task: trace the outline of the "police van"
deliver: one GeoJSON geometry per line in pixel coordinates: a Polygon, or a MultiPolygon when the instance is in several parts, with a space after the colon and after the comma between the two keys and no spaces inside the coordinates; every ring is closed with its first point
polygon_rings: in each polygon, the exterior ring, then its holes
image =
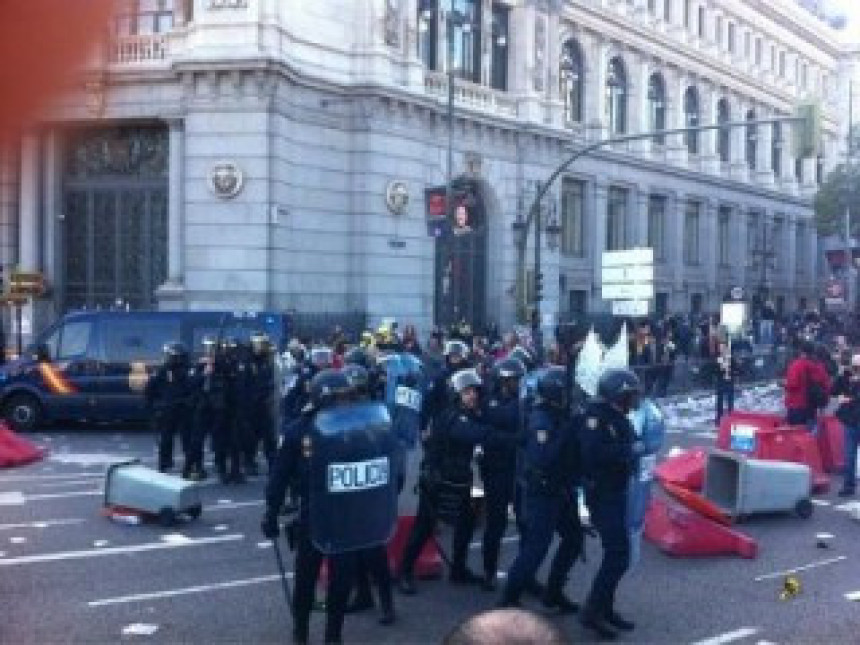
{"type": "Polygon", "coordinates": [[[200,355],[203,337],[210,336],[221,339],[232,337],[245,341],[255,332],[265,332],[280,351],[288,338],[288,322],[285,315],[273,313],[191,312],[185,311],[159,312],[83,311],[68,314],[41,334],[19,358],[0,367],[0,408],[4,417],[20,430],[29,432],[47,421],[64,420],[81,421],[142,420],[146,418],[144,390],[149,377],[162,360],[163,346],[169,342],[182,342],[190,351],[193,359],[200,355]]]}

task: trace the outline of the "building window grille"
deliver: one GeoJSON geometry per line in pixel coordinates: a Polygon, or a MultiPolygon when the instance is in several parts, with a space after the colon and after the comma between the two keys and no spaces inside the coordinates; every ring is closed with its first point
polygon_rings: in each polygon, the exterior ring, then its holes
{"type": "Polygon", "coordinates": [[[584,83],[583,62],[581,50],[576,40],[568,40],[563,44],[560,60],[560,88],[564,103],[565,122],[569,124],[583,122],[583,105],[584,83]]]}
{"type": "MultiPolygon", "coordinates": [[[[666,109],[665,84],[662,75],[658,73],[654,73],[649,77],[648,96],[650,126],[652,131],[662,131],[666,129],[666,109]]],[[[656,144],[661,145],[665,144],[665,135],[658,135],[653,139],[656,144]]]]}
{"type": "Polygon", "coordinates": [[[606,89],[606,100],[607,120],[610,134],[624,134],[626,130],[627,86],[626,73],[622,61],[616,57],[609,62],[606,89]]]}
{"type": "Polygon", "coordinates": [[[607,230],[606,251],[621,250],[626,249],[626,228],[628,204],[628,190],[622,187],[612,186],[609,190],[607,205],[607,230]]]}
{"type": "Polygon", "coordinates": [[[561,201],[562,216],[561,227],[561,253],[568,256],[584,257],[584,225],[585,203],[585,182],[566,177],[562,182],[561,201]]]}
{"type": "MultiPolygon", "coordinates": [[[[700,125],[700,113],[698,91],[693,87],[689,87],[686,91],[684,97],[684,110],[686,127],[696,127],[700,125]]],[[[699,133],[694,131],[685,132],[685,141],[687,149],[690,154],[697,154],[699,150],[699,133]]]]}

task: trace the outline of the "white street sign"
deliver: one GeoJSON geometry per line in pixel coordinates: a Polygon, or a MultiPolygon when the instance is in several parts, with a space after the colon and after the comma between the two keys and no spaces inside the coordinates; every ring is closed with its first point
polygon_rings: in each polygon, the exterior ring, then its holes
{"type": "Polygon", "coordinates": [[[641,317],[647,316],[649,312],[649,305],[648,301],[642,300],[616,300],[612,302],[612,314],[616,316],[641,317]]]}
{"type": "Polygon", "coordinates": [[[607,300],[649,300],[654,298],[654,287],[653,282],[633,283],[602,284],[602,299],[607,300]]]}
{"type": "Polygon", "coordinates": [[[602,268],[611,267],[635,265],[653,265],[654,259],[653,248],[641,248],[619,251],[604,251],[602,255],[602,268]]]}
{"type": "Polygon", "coordinates": [[[637,265],[633,266],[611,267],[604,267],[602,270],[602,284],[617,283],[640,282],[652,282],[654,279],[654,270],[653,265],[637,265]]]}

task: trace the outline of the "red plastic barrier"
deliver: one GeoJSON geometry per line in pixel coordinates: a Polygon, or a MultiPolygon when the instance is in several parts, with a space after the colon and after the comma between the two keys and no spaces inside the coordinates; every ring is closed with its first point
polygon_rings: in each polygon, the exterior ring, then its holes
{"type": "Polygon", "coordinates": [[[744,534],[706,518],[685,507],[670,503],[663,499],[654,498],[645,519],[644,534],[646,538],[667,554],[677,556],[738,555],[745,558],[756,558],[758,551],[758,545],[756,541],[744,534]]]}
{"type": "MultiPolygon", "coordinates": [[[[441,577],[443,570],[443,564],[435,540],[429,540],[424,546],[415,565],[414,573],[417,578],[422,579],[437,578],[441,577]]],[[[387,550],[390,568],[392,572],[397,573],[404,549],[415,520],[415,516],[403,516],[398,518],[395,534],[388,544],[387,550]]]]}
{"type": "Polygon", "coordinates": [[[805,426],[782,426],[782,427],[759,432],[757,438],[757,449],[752,456],[759,459],[790,462],[804,464],[811,468],[813,481],[813,491],[818,492],[826,492],[830,486],[830,480],[824,469],[816,440],[805,426]]]}
{"type": "Polygon", "coordinates": [[[775,414],[744,411],[734,411],[721,418],[716,445],[719,449],[750,453],[754,452],[755,437],[760,430],[774,429],[784,424],[784,420],[782,416],[775,414]]]}
{"type": "Polygon", "coordinates": [[[23,465],[36,461],[44,457],[45,451],[30,442],[16,435],[5,422],[0,422],[0,467],[11,467],[23,465]]]}
{"type": "Polygon", "coordinates": [[[693,491],[699,491],[703,488],[705,468],[707,460],[706,450],[701,448],[693,448],[675,456],[667,458],[655,468],[655,475],[662,484],[669,484],[693,491]]]}
{"type": "Polygon", "coordinates": [[[839,473],[845,468],[844,430],[844,425],[832,415],[820,416],[817,438],[818,446],[825,471],[829,473],[839,473]]]}
{"type": "Polygon", "coordinates": [[[698,493],[670,484],[663,484],[664,488],[672,497],[700,515],[724,525],[731,525],[732,519],[715,504],[698,493]]]}

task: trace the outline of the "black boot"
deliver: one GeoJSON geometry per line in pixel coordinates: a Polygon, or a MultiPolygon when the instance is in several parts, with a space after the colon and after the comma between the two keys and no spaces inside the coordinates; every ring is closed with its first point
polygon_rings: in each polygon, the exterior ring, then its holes
{"type": "Polygon", "coordinates": [[[464,565],[453,568],[452,569],[449,575],[449,581],[454,584],[477,584],[482,582],[482,578],[470,570],[467,566],[464,565]]]}
{"type": "Polygon", "coordinates": [[[356,613],[368,610],[374,608],[375,604],[369,589],[359,589],[352,601],[347,606],[344,613],[356,613]]]}
{"type": "Polygon", "coordinates": [[[292,635],[292,643],[295,645],[307,645],[309,638],[309,626],[308,622],[298,621],[294,624],[292,635]]]}
{"type": "Polygon", "coordinates": [[[484,591],[491,592],[495,591],[497,586],[496,582],[497,578],[496,573],[486,573],[484,577],[481,582],[481,587],[484,591]]]}
{"type": "Polygon", "coordinates": [[[399,576],[398,583],[398,587],[401,593],[405,595],[414,595],[418,592],[415,584],[414,577],[411,573],[404,573],[399,576]]]}
{"type": "Polygon", "coordinates": [[[579,611],[579,605],[566,597],[563,591],[559,590],[549,590],[542,596],[542,604],[546,607],[552,609],[557,609],[560,613],[565,614],[575,613],[579,611]]]}
{"type": "Polygon", "coordinates": [[[381,599],[381,614],[378,623],[385,626],[392,625],[396,619],[393,603],[393,599],[390,598],[386,599],[381,599]]]}
{"type": "Polygon", "coordinates": [[[543,585],[533,578],[525,587],[525,592],[536,598],[542,598],[545,593],[545,589],[543,585]]]}
{"type": "Polygon", "coordinates": [[[600,613],[590,608],[586,608],[580,616],[580,621],[583,627],[592,631],[597,635],[600,640],[613,640],[617,638],[617,633],[606,621],[600,613]]]}
{"type": "Polygon", "coordinates": [[[622,631],[633,631],[636,625],[631,621],[625,619],[613,610],[605,615],[606,622],[610,624],[613,627],[622,631]]]}

